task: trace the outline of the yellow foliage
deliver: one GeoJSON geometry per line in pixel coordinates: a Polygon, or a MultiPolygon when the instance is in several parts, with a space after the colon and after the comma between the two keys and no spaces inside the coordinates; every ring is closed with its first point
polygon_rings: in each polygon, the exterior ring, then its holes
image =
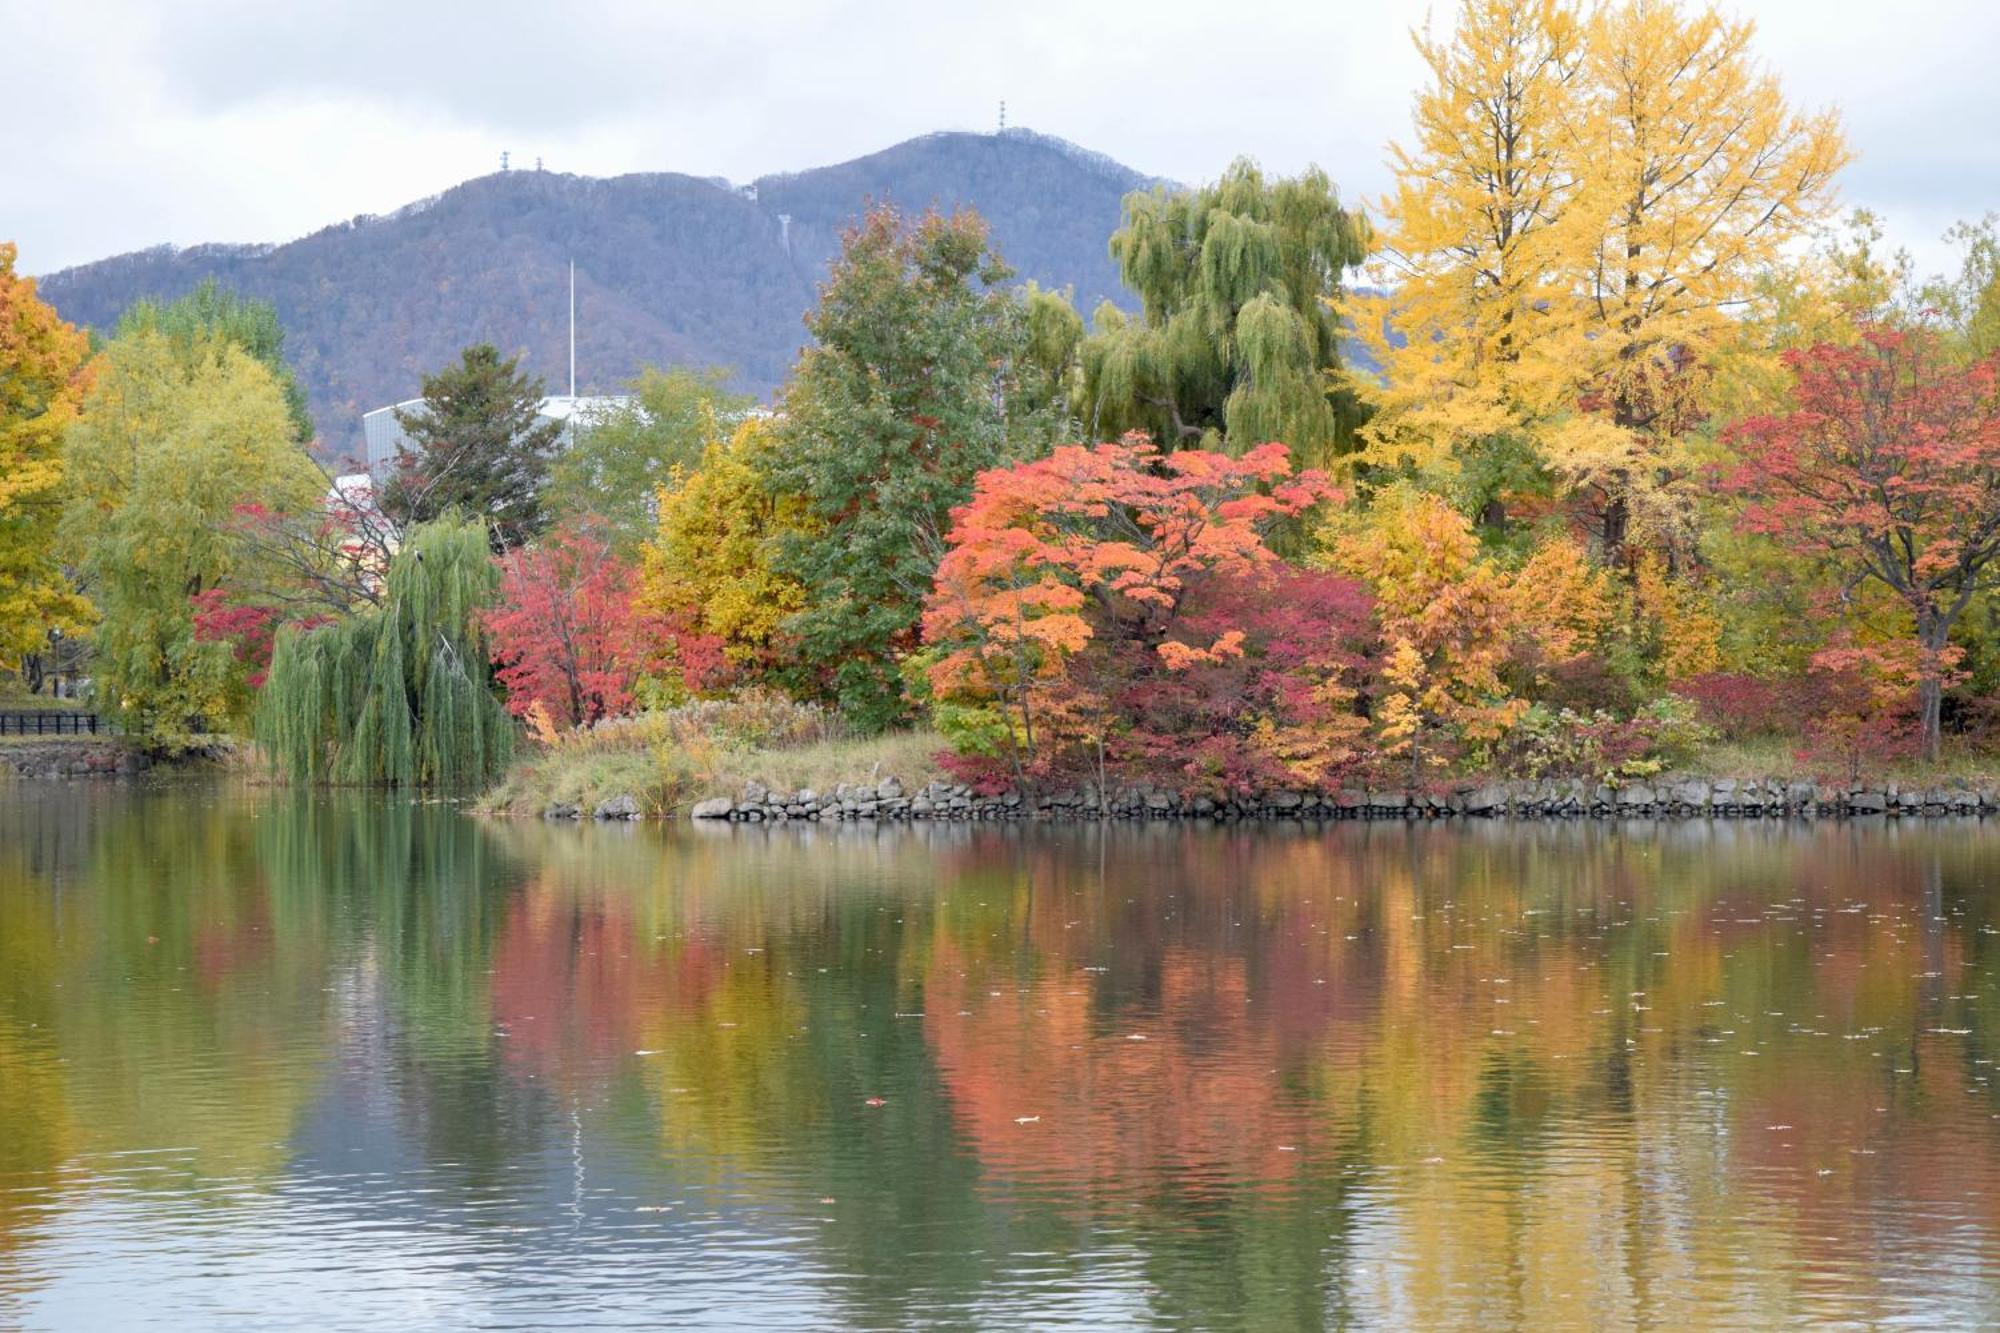
{"type": "Polygon", "coordinates": [[[1381,205],[1379,272],[1397,294],[1357,320],[1386,366],[1366,459],[1444,468],[1471,443],[1504,430],[1527,435],[1569,490],[1594,501],[1607,554],[1623,549],[1629,533],[1671,542],[1684,534],[1690,469],[1684,438],[1703,414],[1716,358],[1743,334],[1745,314],[1771,295],[1760,283],[1830,211],[1832,177],[1849,156],[1833,113],[1798,114],[1750,52],[1753,25],[1665,0],[1609,0],[1586,11],[1561,0],[1464,0],[1452,41],[1416,40],[1432,78],[1415,103],[1415,141],[1392,151],[1398,186],[1381,205]],[[1408,339],[1401,349],[1386,345],[1384,318],[1408,339]]]}
{"type": "Polygon", "coordinates": [[[1390,149],[1397,186],[1380,202],[1375,276],[1394,294],[1354,300],[1356,328],[1386,372],[1363,457],[1372,462],[1449,469],[1460,451],[1482,439],[1533,421],[1562,403],[1552,384],[1528,377],[1522,353],[1547,337],[1564,304],[1562,252],[1575,252],[1582,215],[1569,209],[1577,172],[1572,140],[1585,33],[1575,5],[1564,0],[1465,0],[1449,43],[1420,33],[1415,44],[1432,77],[1413,106],[1414,141],[1390,149]]]}
{"type": "Polygon", "coordinates": [[[672,482],[660,491],[658,526],[642,553],[639,607],[662,621],[669,635],[668,656],[693,690],[719,685],[718,666],[733,674],[770,662],[781,624],[805,604],[804,588],[773,568],[774,543],[786,532],[802,529],[806,519],[799,501],[775,496],[766,485],[763,461],[778,441],[769,421],[750,417],[738,424],[729,440],[710,440],[693,472],[676,471],[672,482]],[[696,642],[713,644],[721,662],[699,660],[696,642]]]}
{"type": "Polygon", "coordinates": [[[34,280],[14,274],[15,246],[0,242],[0,669],[12,669],[22,656],[46,645],[51,629],[75,634],[88,623],[90,608],[65,579],[54,558],[54,534],[64,473],[61,452],[63,432],[76,414],[84,387],[88,340],[37,297],[34,280]]]}
{"type": "Polygon", "coordinates": [[[1716,670],[1721,661],[1722,623],[1698,587],[1687,581],[1669,579],[1659,556],[1650,554],[1639,560],[1631,585],[1630,598],[1635,638],[1656,664],[1664,680],[1670,683],[1716,670]]]}
{"type": "Polygon", "coordinates": [[[1376,597],[1376,613],[1389,652],[1384,676],[1392,688],[1374,709],[1378,732],[1385,754],[1410,754],[1413,768],[1435,757],[1424,753],[1425,735],[1435,728],[1473,740],[1496,739],[1526,705],[1510,697],[1499,675],[1511,640],[1512,596],[1505,574],[1481,556],[1470,523],[1438,499],[1402,487],[1384,491],[1358,523],[1333,537],[1330,553],[1334,566],[1365,583],[1376,597]]]}
{"type": "Polygon", "coordinates": [[[1381,492],[1365,515],[1342,521],[1327,537],[1331,564],[1370,587],[1387,651],[1382,677],[1391,688],[1374,703],[1375,732],[1385,754],[1410,754],[1413,768],[1443,760],[1427,743],[1434,733],[1474,745],[1499,740],[1529,707],[1514,691],[1514,682],[1595,651],[1614,616],[1614,583],[1573,541],[1555,540],[1536,550],[1519,570],[1511,571],[1482,554],[1470,521],[1436,497],[1397,486],[1381,492]]]}

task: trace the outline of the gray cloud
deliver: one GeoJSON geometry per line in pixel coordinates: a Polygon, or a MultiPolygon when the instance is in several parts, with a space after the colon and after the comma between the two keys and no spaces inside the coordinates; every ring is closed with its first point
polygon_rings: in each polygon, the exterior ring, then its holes
{"type": "MultiPolygon", "coordinates": [[[[0,29],[12,33],[9,78],[0,84],[0,121],[11,129],[0,181],[0,235],[20,240],[24,268],[39,272],[164,241],[285,239],[358,212],[381,212],[495,167],[502,149],[573,172],[677,170],[736,178],[842,160],[932,128],[985,128],[1005,97],[1012,121],[1069,138],[1151,173],[1200,181],[1245,152],[1282,171],[1318,161],[1354,200],[1382,190],[1384,143],[1403,132],[1419,69],[1405,35],[1432,8],[1447,18],[1452,0],[1240,0],[1220,10],[1209,0],[1038,0],[955,6],[909,0],[774,0],[739,6],[634,0],[489,0],[476,6],[427,0],[72,0],[0,0],[0,29]]],[[[1950,259],[1935,239],[1945,222],[2000,207],[2000,142],[1991,133],[2000,101],[1985,67],[2000,44],[2000,6],[1985,0],[1743,0],[1737,7],[1761,23],[1760,50],[1799,103],[1841,105],[1860,158],[1845,180],[1846,200],[1883,211],[1928,268],[1950,259]]]]}

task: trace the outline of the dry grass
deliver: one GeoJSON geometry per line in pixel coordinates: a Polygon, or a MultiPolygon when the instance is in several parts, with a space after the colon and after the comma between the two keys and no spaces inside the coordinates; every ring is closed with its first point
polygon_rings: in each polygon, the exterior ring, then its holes
{"type": "Polygon", "coordinates": [[[521,756],[500,784],[483,798],[479,807],[490,813],[538,815],[555,803],[574,803],[586,817],[598,803],[624,794],[634,797],[649,817],[680,813],[695,801],[716,795],[735,796],[752,780],[780,790],[829,789],[842,782],[870,781],[895,776],[914,789],[938,774],[935,756],[946,747],[934,733],[910,732],[868,737],[852,737],[820,710],[756,696],[747,699],[639,715],[562,736],[521,756]]]}
{"type": "MultiPolygon", "coordinates": [[[[1775,737],[1736,741],[1717,741],[1704,746],[1682,768],[1688,773],[1718,777],[1796,779],[1828,778],[1831,774],[1799,758],[1797,741],[1775,737]]],[[[1948,737],[1938,764],[1925,766],[1912,759],[1889,760],[1864,767],[1861,780],[1864,784],[1915,783],[1930,785],[1960,783],[2000,787],[2000,757],[1955,744],[1948,737]]]]}

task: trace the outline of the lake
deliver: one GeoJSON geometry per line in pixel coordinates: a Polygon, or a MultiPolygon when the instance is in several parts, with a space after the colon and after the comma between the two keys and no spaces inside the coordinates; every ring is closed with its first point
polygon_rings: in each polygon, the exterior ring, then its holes
{"type": "Polygon", "coordinates": [[[1839,1323],[1961,1327],[2000,1323],[1999,838],[1980,822],[1236,826],[602,827],[478,822],[445,805],[204,786],[0,786],[0,1327],[803,1327],[1746,1327],[1839,1323]]]}

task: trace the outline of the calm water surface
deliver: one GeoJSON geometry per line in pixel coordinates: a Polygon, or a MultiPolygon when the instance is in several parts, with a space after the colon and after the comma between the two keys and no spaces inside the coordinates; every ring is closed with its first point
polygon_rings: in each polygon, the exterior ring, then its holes
{"type": "Polygon", "coordinates": [[[609,829],[477,824],[446,807],[226,790],[0,787],[0,1327],[142,1327],[1460,1327],[1979,1326],[2000,1323],[1999,830],[1978,824],[1257,829],[609,829]]]}

